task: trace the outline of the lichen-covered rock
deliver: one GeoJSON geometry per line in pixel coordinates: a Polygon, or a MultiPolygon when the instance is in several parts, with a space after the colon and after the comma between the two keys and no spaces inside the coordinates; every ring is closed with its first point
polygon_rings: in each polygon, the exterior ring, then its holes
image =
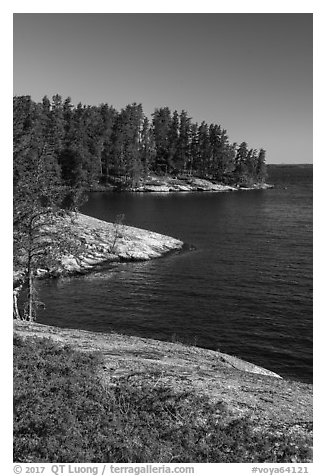
{"type": "Polygon", "coordinates": [[[216,403],[223,402],[236,418],[250,417],[253,427],[258,429],[276,423],[287,430],[291,429],[309,436],[312,423],[312,385],[283,379],[273,372],[240,359],[220,352],[187,345],[113,333],[101,333],[82,330],[51,327],[36,323],[27,323],[14,321],[14,331],[22,337],[32,336],[47,337],[82,351],[100,351],[104,359],[102,377],[106,384],[112,385],[121,377],[128,378],[130,382],[147,383],[154,385],[161,384],[179,390],[207,396],[216,403]]]}
{"type": "Polygon", "coordinates": [[[64,256],[61,261],[62,268],[64,272],[82,272],[87,271],[102,263],[110,261],[131,260],[147,260],[159,257],[173,250],[180,250],[184,243],[172,237],[141,229],[124,225],[105,222],[101,220],[77,213],[71,225],[72,234],[83,241],[87,245],[79,256],[64,256]]]}
{"type": "Polygon", "coordinates": [[[170,189],[168,185],[147,185],[142,188],[142,191],[147,192],[162,192],[166,193],[170,191],[170,189]]]}
{"type": "MultiPolygon", "coordinates": [[[[59,218],[55,226],[59,228],[62,226],[66,234],[70,229],[69,240],[76,242],[76,250],[75,254],[68,253],[60,258],[58,265],[49,269],[37,270],[37,277],[45,277],[50,276],[55,277],[77,273],[89,272],[94,268],[108,262],[149,260],[160,257],[169,252],[182,249],[183,242],[174,238],[150,231],[115,223],[111,223],[77,213],[72,218],[59,218]]],[[[14,287],[18,286],[24,278],[23,270],[14,270],[14,287]]]]}
{"type": "Polygon", "coordinates": [[[219,183],[214,183],[209,180],[190,176],[184,176],[176,178],[169,176],[158,177],[153,175],[149,177],[144,181],[141,181],[138,186],[128,187],[127,190],[134,192],[154,192],[158,193],[177,192],[224,192],[244,190],[252,190],[273,188],[273,186],[268,184],[262,183],[253,184],[252,186],[248,187],[232,186],[219,183]]]}

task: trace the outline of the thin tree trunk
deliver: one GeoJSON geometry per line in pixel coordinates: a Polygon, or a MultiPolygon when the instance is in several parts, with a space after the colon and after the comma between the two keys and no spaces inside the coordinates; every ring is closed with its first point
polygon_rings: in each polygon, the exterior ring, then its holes
{"type": "Polygon", "coordinates": [[[20,320],[21,318],[18,307],[18,296],[21,289],[21,285],[13,290],[13,315],[14,319],[18,319],[20,320]]]}
{"type": "Polygon", "coordinates": [[[28,319],[29,321],[33,321],[33,317],[34,299],[34,287],[33,272],[31,268],[29,269],[28,278],[28,289],[29,293],[28,298],[28,319]]]}
{"type": "Polygon", "coordinates": [[[28,297],[27,308],[27,316],[26,316],[28,321],[33,321],[34,296],[34,286],[33,271],[32,262],[32,258],[29,254],[27,270],[27,290],[28,294],[27,299],[28,297]]]}

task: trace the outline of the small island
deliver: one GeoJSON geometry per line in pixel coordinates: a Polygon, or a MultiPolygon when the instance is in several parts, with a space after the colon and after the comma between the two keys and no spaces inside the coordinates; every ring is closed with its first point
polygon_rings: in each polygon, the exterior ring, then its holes
{"type": "MultiPolygon", "coordinates": [[[[95,106],[78,104],[74,107],[69,96],[65,100],[57,93],[50,101],[46,95],[40,103],[33,101],[30,96],[14,96],[14,169],[15,175],[19,174],[21,148],[37,154],[47,156],[47,165],[52,167],[52,172],[63,185],[75,189],[94,190],[175,191],[222,191],[249,188],[264,188],[266,176],[266,152],[263,148],[259,150],[252,148],[244,141],[239,144],[230,142],[225,128],[218,124],[203,121],[199,124],[193,121],[185,110],[172,112],[168,107],[155,108],[151,120],[144,114],[142,104],[129,104],[120,111],[105,103],[95,106]]],[[[75,198],[71,196],[66,199],[66,205],[75,198]]]]}

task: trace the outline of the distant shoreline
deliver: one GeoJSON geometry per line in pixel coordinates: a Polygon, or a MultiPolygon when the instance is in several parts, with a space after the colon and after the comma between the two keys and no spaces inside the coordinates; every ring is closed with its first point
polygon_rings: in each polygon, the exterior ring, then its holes
{"type": "Polygon", "coordinates": [[[167,193],[206,192],[226,192],[237,191],[264,190],[272,188],[275,186],[265,183],[266,182],[238,185],[228,185],[209,180],[191,176],[187,177],[180,177],[164,176],[150,175],[145,179],[140,179],[138,184],[130,185],[126,185],[120,182],[115,182],[107,184],[99,184],[91,187],[90,192],[105,192],[109,191],[118,192],[124,192],[151,193],[151,192],[167,193]]]}
{"type": "Polygon", "coordinates": [[[273,166],[280,167],[313,167],[313,163],[273,163],[269,164],[266,164],[267,167],[275,167],[273,166]]]}

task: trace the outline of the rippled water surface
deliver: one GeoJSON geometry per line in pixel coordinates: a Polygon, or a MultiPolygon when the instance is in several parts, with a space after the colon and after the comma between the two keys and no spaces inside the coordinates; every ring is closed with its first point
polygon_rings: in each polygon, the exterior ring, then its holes
{"type": "Polygon", "coordinates": [[[233,354],[286,376],[308,382],[312,382],[312,167],[272,167],[269,180],[276,188],[264,191],[217,193],[144,194],[130,193],[92,193],[82,212],[110,222],[119,214],[125,214],[125,224],[141,227],[176,237],[197,247],[195,251],[172,255],[148,262],[118,264],[86,276],[42,282],[40,286],[41,300],[46,303],[46,309],[38,319],[42,323],[101,331],[115,330],[125,333],[167,340],[177,340],[233,354]]]}

